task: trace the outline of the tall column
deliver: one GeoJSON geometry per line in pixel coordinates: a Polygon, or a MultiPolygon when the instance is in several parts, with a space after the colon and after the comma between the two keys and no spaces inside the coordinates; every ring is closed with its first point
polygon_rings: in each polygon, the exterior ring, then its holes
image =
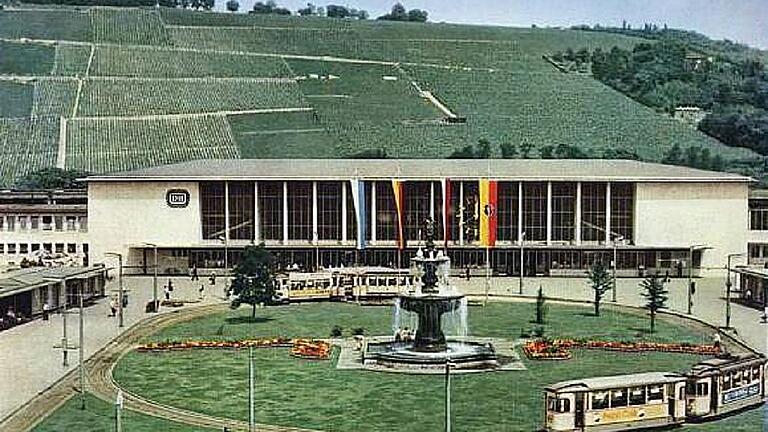
{"type": "Polygon", "coordinates": [[[434,222],[435,220],[435,184],[434,182],[430,182],[430,217],[434,222]]]}
{"type": "Polygon", "coordinates": [[[341,239],[344,244],[348,240],[347,231],[347,223],[348,225],[347,216],[347,186],[348,182],[341,182],[341,230],[341,239]]]}
{"type": "Polygon", "coordinates": [[[258,181],[254,181],[254,186],[254,240],[256,244],[260,244],[260,226],[259,203],[259,194],[258,181]]]}
{"type": "Polygon", "coordinates": [[[605,236],[605,244],[607,245],[611,243],[611,198],[611,183],[607,181],[606,186],[606,213],[605,236]]]}
{"type": "Polygon", "coordinates": [[[285,180],[283,183],[283,242],[286,243],[289,237],[288,232],[288,219],[289,221],[288,212],[288,184],[285,180]]]}
{"type": "Polygon", "coordinates": [[[464,246],[464,216],[465,212],[464,203],[465,205],[464,196],[464,183],[462,180],[459,184],[459,207],[458,205],[459,211],[459,245],[464,246]]]}
{"type": "Polygon", "coordinates": [[[318,224],[318,188],[317,181],[313,181],[312,185],[312,239],[313,243],[317,243],[319,239],[318,224]]]}
{"type": "MultiPolygon", "coordinates": [[[[376,197],[376,182],[371,180],[371,213],[370,217],[371,235],[371,244],[376,242],[376,197]]],[[[361,205],[365,205],[362,202],[361,205]]]]}
{"type": "Polygon", "coordinates": [[[517,214],[518,218],[518,225],[517,240],[519,244],[522,241],[523,233],[523,201],[524,203],[523,196],[523,182],[518,182],[518,210],[517,214]]]}
{"type": "Polygon", "coordinates": [[[546,244],[550,245],[552,241],[552,226],[553,222],[552,207],[552,182],[548,180],[547,185],[547,199],[546,222],[546,244]]]}
{"type": "Polygon", "coordinates": [[[229,206],[229,183],[225,181],[224,183],[225,187],[225,237],[226,241],[230,241],[230,229],[229,206]]]}
{"type": "Polygon", "coordinates": [[[582,211],[582,183],[577,181],[576,186],[575,209],[574,237],[576,246],[581,244],[582,211]]]}

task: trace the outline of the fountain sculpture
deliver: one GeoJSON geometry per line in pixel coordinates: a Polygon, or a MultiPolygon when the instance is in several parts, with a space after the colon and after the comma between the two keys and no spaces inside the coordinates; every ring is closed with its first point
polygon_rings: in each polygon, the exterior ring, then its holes
{"type": "Polygon", "coordinates": [[[435,229],[434,222],[430,219],[426,219],[424,228],[425,238],[425,249],[420,248],[415,257],[411,259],[414,279],[414,285],[412,289],[399,295],[395,302],[393,331],[398,332],[409,317],[417,327],[412,340],[388,340],[381,342],[368,342],[363,358],[365,363],[379,365],[386,368],[409,369],[430,369],[440,370],[449,360],[457,369],[474,370],[484,370],[497,368],[498,363],[493,346],[487,343],[473,342],[467,335],[467,299],[449,281],[450,259],[440,251],[436,250],[434,245],[435,229]],[[452,334],[452,338],[446,338],[445,332],[446,327],[452,334]]]}

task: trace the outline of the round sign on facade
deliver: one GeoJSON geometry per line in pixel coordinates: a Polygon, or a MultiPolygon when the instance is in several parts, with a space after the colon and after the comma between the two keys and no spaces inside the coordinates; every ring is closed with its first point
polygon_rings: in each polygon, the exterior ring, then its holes
{"type": "Polygon", "coordinates": [[[188,206],[190,198],[190,195],[188,191],[183,189],[172,189],[167,191],[166,196],[166,201],[168,206],[174,208],[184,208],[188,206]]]}

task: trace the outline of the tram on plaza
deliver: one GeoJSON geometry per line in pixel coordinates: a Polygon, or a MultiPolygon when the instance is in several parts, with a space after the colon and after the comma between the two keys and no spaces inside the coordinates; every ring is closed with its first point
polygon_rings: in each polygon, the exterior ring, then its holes
{"type": "Polygon", "coordinates": [[[592,378],[562,382],[545,387],[545,432],[606,431],[623,431],[676,426],[685,423],[712,420],[763,404],[766,400],[766,358],[761,355],[751,353],[703,360],[686,373],[657,372],[592,378]]]}
{"type": "Polygon", "coordinates": [[[731,358],[715,358],[703,361],[694,366],[688,373],[687,400],[687,409],[688,421],[702,421],[723,416],[764,402],[766,395],[765,377],[766,371],[765,367],[766,361],[764,357],[752,355],[744,355],[731,358]]]}
{"type": "Polygon", "coordinates": [[[413,283],[408,269],[396,269],[381,267],[338,267],[316,272],[289,272],[276,277],[277,290],[283,297],[291,301],[314,300],[341,300],[350,299],[393,298],[413,283]]]}
{"type": "Polygon", "coordinates": [[[561,382],[545,388],[546,408],[545,431],[617,431],[653,427],[662,427],[682,424],[685,420],[686,396],[686,375],[664,372],[651,372],[638,374],[591,378],[561,382]]]}

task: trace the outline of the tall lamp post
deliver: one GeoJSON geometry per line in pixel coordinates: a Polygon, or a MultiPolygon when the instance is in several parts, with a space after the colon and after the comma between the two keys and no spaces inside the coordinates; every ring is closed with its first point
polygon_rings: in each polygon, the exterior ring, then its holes
{"type": "Polygon", "coordinates": [[[152,312],[158,312],[159,307],[158,306],[158,254],[157,245],[152,243],[144,243],[145,245],[153,248],[154,255],[153,276],[153,305],[152,312]]]}
{"type": "Polygon", "coordinates": [[[227,275],[228,271],[228,242],[227,237],[223,236],[218,236],[218,240],[222,242],[224,246],[224,268],[223,273],[225,284],[224,288],[226,293],[228,289],[228,282],[229,280],[227,275]]]}
{"type": "Polygon", "coordinates": [[[521,233],[520,244],[520,264],[519,281],[518,294],[521,295],[523,294],[523,288],[524,268],[525,264],[524,255],[524,245],[526,234],[525,230],[521,233]]]}
{"type": "Polygon", "coordinates": [[[731,329],[730,323],[731,321],[731,291],[732,287],[731,276],[731,259],[735,257],[739,257],[745,255],[742,253],[732,253],[727,255],[727,267],[726,290],[726,308],[725,325],[725,329],[731,329]]]}
{"type": "Polygon", "coordinates": [[[122,328],[124,325],[123,300],[124,293],[123,286],[123,276],[122,255],[121,253],[111,252],[105,252],[105,255],[112,256],[116,256],[118,259],[118,265],[119,269],[118,276],[119,277],[118,281],[118,326],[122,328]]]}
{"type": "Polygon", "coordinates": [[[446,362],[445,369],[445,432],[451,432],[451,368],[453,365],[449,357],[446,362]]]}
{"type": "Polygon", "coordinates": [[[612,277],[612,302],[617,302],[617,271],[618,261],[617,244],[624,241],[624,237],[620,235],[616,235],[613,240],[613,254],[612,277]]]}

